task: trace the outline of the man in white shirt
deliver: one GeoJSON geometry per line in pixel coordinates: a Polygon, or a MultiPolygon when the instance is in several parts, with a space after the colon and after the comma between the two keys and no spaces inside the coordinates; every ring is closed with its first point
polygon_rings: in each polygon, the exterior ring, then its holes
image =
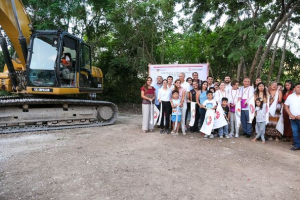
{"type": "Polygon", "coordinates": [[[250,79],[248,78],[244,78],[243,83],[244,86],[240,88],[239,100],[241,101],[241,122],[244,134],[245,134],[247,138],[251,137],[252,133],[252,123],[249,123],[250,119],[250,109],[248,101],[252,98],[253,98],[254,93],[254,89],[251,85],[250,87],[250,79]]]}
{"type": "Polygon", "coordinates": [[[224,79],[225,85],[225,90],[227,91],[232,88],[231,83],[231,78],[228,74],[227,77],[226,75],[224,79]]]}
{"type": "Polygon", "coordinates": [[[294,141],[294,146],[290,149],[293,150],[300,150],[300,82],[296,84],[294,89],[295,91],[296,92],[292,94],[288,96],[288,97],[284,104],[285,104],[285,109],[290,118],[294,141]]]}
{"type": "Polygon", "coordinates": [[[235,105],[238,101],[239,95],[239,81],[235,80],[234,79],[231,83],[232,88],[227,91],[227,94],[230,111],[230,127],[231,127],[229,136],[232,137],[235,133],[235,137],[239,137],[239,130],[237,126],[235,112],[235,105]]]}
{"type": "Polygon", "coordinates": [[[186,92],[184,102],[183,101],[182,114],[181,118],[182,124],[181,122],[182,128],[182,132],[184,136],[186,134],[185,130],[186,128],[185,121],[187,106],[187,98],[189,95],[190,89],[190,85],[189,83],[185,81],[185,72],[184,74],[183,72],[179,74],[179,79],[181,83],[181,87],[185,89],[186,92]]]}

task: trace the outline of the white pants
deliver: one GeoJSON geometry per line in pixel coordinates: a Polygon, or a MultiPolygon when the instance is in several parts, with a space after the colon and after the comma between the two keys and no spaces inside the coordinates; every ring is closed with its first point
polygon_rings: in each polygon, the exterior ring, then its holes
{"type": "Polygon", "coordinates": [[[230,112],[230,133],[239,133],[239,129],[236,124],[236,120],[235,113],[230,112]]]}
{"type": "Polygon", "coordinates": [[[187,107],[186,106],[182,108],[181,116],[181,120],[182,132],[185,132],[185,120],[187,107]]]}
{"type": "Polygon", "coordinates": [[[153,121],[154,117],[153,115],[154,111],[154,105],[153,103],[151,107],[151,104],[142,104],[142,113],[143,117],[142,130],[146,130],[146,131],[150,129],[151,130],[155,129],[154,128],[154,119],[153,121]]]}

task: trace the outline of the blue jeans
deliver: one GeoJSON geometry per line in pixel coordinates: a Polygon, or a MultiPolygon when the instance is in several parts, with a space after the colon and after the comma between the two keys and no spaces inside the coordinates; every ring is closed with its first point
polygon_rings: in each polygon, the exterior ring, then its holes
{"type": "Polygon", "coordinates": [[[294,145],[296,148],[300,148],[300,120],[290,120],[291,122],[291,126],[293,134],[294,141],[294,145]]]}
{"type": "Polygon", "coordinates": [[[228,125],[226,125],[224,126],[219,128],[219,136],[228,135],[228,125]]]}
{"type": "Polygon", "coordinates": [[[265,134],[266,122],[256,122],[257,129],[257,133],[256,138],[257,140],[260,136],[261,138],[262,139],[260,140],[265,141],[265,137],[264,136],[265,134]]]}
{"type": "Polygon", "coordinates": [[[241,122],[243,130],[243,132],[247,134],[248,135],[252,135],[252,123],[248,123],[249,121],[249,110],[242,110],[241,113],[241,122]]]}

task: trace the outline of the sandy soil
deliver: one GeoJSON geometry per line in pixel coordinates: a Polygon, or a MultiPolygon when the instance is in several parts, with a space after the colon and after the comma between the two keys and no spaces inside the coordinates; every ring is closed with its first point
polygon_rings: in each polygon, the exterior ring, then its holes
{"type": "Polygon", "coordinates": [[[159,134],[158,130],[152,133],[141,133],[141,115],[136,113],[121,112],[120,116],[116,124],[104,127],[84,129],[78,129],[58,131],[0,135],[0,199],[70,199],[74,200],[95,199],[186,199],[300,199],[300,151],[296,152],[291,151],[289,142],[268,142],[264,145],[259,142],[253,143],[248,139],[244,138],[232,139],[205,139],[198,134],[191,134],[175,136],[159,134]]]}

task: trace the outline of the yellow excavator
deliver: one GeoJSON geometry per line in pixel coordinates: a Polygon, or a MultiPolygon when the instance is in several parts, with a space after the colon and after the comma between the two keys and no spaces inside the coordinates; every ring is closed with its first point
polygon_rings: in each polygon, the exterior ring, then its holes
{"type": "Polygon", "coordinates": [[[31,23],[23,5],[20,0],[0,0],[0,43],[5,62],[3,73],[0,73],[0,89],[16,95],[4,96],[0,96],[0,133],[7,133],[64,129],[82,127],[90,127],[108,125],[114,123],[118,115],[118,109],[116,105],[110,102],[93,100],[89,100],[67,97],[70,96],[82,96],[76,94],[85,94],[94,97],[103,91],[103,74],[100,68],[91,66],[91,49],[83,40],[62,30],[32,30],[31,23]],[[14,55],[10,55],[7,43],[7,37],[15,50],[14,55]]]}

